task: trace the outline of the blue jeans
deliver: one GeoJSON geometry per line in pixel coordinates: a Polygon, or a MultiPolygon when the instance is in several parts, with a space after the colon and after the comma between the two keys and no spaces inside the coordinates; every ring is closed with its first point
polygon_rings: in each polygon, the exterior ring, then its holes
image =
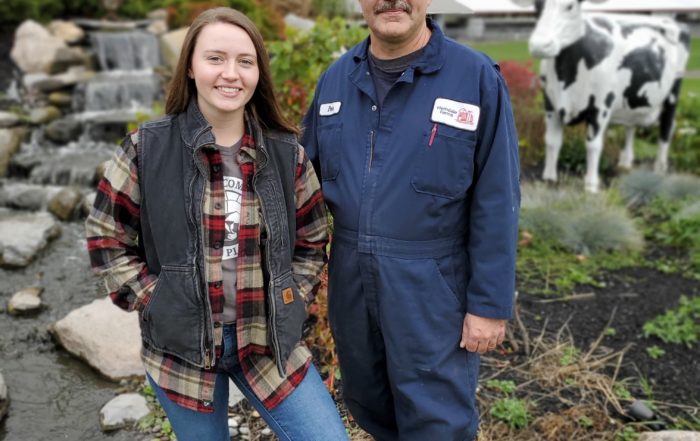
{"type": "Polygon", "coordinates": [[[348,440],[347,433],[338,413],[334,402],[327,391],[316,369],[311,365],[304,379],[290,395],[272,410],[267,410],[253,393],[244,376],[238,360],[235,333],[235,326],[224,326],[224,355],[219,363],[219,372],[216,379],[213,405],[215,412],[211,413],[197,412],[178,405],[171,401],[160,387],[148,376],[149,381],[172,426],[178,441],[229,441],[228,426],[228,377],[232,380],[281,441],[293,441],[297,440],[312,441],[337,441],[348,440]]]}

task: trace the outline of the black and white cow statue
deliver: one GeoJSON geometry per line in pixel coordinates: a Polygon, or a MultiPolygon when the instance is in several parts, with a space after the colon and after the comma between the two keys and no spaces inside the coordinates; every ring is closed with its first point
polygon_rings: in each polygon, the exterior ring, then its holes
{"type": "MultiPolygon", "coordinates": [[[[529,50],[534,57],[541,58],[540,69],[543,82],[546,119],[544,180],[556,181],[558,156],[562,145],[563,125],[587,124],[587,170],[585,178],[585,190],[597,193],[599,185],[598,169],[605,131],[610,122],[627,126],[625,146],[621,152],[618,166],[630,169],[634,158],[633,149],[634,127],[659,123],[660,127],[658,151],[654,167],[656,172],[666,172],[669,145],[674,127],[674,117],[682,78],[688,58],[690,36],[686,28],[670,18],[649,16],[582,12],[582,0],[538,0],[535,6],[538,13],[538,21],[529,41],[529,50]]],[[[532,5],[534,0],[514,0],[520,5],[532,5]]],[[[606,0],[586,0],[600,4],[606,0]]]]}

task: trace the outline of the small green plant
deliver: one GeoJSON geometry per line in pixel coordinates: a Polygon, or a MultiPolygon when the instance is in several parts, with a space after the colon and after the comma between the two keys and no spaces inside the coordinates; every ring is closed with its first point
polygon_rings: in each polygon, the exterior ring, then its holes
{"type": "Polygon", "coordinates": [[[492,379],[487,381],[486,386],[487,387],[505,394],[512,394],[516,389],[516,385],[513,381],[509,380],[500,380],[492,379]]]}
{"type": "Polygon", "coordinates": [[[665,355],[665,350],[656,345],[652,346],[648,347],[647,346],[646,351],[649,357],[655,360],[665,355]]]}
{"type": "Polygon", "coordinates": [[[527,403],[523,400],[512,398],[502,398],[494,402],[490,412],[492,416],[514,429],[519,429],[527,426],[532,419],[532,417],[529,413],[527,403]]]}
{"type": "Polygon", "coordinates": [[[653,387],[651,383],[648,378],[642,376],[639,380],[640,387],[646,396],[650,401],[646,403],[652,410],[654,406],[652,402],[654,398],[653,387]]]}
{"type": "Polygon", "coordinates": [[[685,296],[681,296],[678,308],[674,310],[668,310],[663,314],[647,322],[643,326],[643,335],[648,338],[654,336],[666,343],[683,344],[690,348],[700,338],[700,297],[689,298],[685,296]]]}
{"type": "Polygon", "coordinates": [[[616,435],[616,441],[635,441],[639,439],[640,435],[634,427],[629,425],[625,425],[616,435]]]}
{"type": "Polygon", "coordinates": [[[615,336],[617,335],[617,331],[615,328],[611,327],[607,327],[604,331],[604,335],[607,336],[615,336]]]}
{"type": "Polygon", "coordinates": [[[622,400],[632,400],[633,398],[632,394],[631,393],[624,384],[618,382],[614,384],[613,388],[613,392],[615,396],[622,400]]]}
{"type": "Polygon", "coordinates": [[[579,417],[578,421],[581,426],[585,428],[589,428],[593,427],[593,423],[592,419],[584,415],[579,417]]]}
{"type": "Polygon", "coordinates": [[[135,428],[141,432],[148,433],[152,433],[157,426],[161,429],[157,432],[160,436],[174,441],[176,437],[173,431],[172,426],[156,398],[154,389],[149,385],[145,385],[141,388],[140,392],[146,399],[148,405],[151,410],[149,414],[139,420],[135,428]]]}
{"type": "Polygon", "coordinates": [[[579,353],[578,349],[572,345],[565,347],[561,356],[559,360],[560,366],[566,366],[574,364],[577,360],[579,353]]]}

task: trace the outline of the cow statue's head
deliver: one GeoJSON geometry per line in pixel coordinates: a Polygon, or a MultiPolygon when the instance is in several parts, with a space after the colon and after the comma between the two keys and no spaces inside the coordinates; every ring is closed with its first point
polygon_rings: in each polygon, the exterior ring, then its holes
{"type": "MultiPolygon", "coordinates": [[[[572,44],[584,35],[585,29],[581,8],[583,0],[513,0],[513,2],[521,6],[530,6],[536,3],[536,10],[538,14],[537,24],[529,40],[529,51],[535,58],[555,58],[562,49],[572,44]]],[[[607,0],[585,0],[596,3],[601,3],[607,0]]]]}

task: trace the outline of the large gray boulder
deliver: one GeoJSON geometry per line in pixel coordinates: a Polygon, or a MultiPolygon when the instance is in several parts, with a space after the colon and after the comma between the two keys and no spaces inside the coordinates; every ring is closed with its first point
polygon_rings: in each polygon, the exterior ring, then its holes
{"type": "Polygon", "coordinates": [[[52,20],[48,26],[49,31],[56,37],[68,44],[76,43],[82,40],[85,36],[85,32],[73,22],[61,20],[52,20]]]}
{"type": "Polygon", "coordinates": [[[72,66],[65,72],[58,74],[52,75],[42,72],[33,73],[24,75],[22,82],[27,89],[33,90],[45,93],[49,93],[74,86],[79,83],[87,82],[95,76],[95,72],[86,68],[85,66],[72,66]]]}
{"type": "Polygon", "coordinates": [[[140,359],[141,339],[137,313],[127,313],[113,304],[108,297],[97,300],[71,312],[67,316],[51,325],[49,330],[59,344],[72,354],[85,361],[91,366],[110,379],[117,380],[136,376],[143,377],[145,373],[140,359]]]}
{"type": "Polygon", "coordinates": [[[50,186],[13,181],[9,181],[4,183],[0,188],[0,206],[35,211],[43,210],[47,205],[48,201],[61,191],[63,187],[57,186],[50,186]]]}
{"type": "Polygon", "coordinates": [[[32,20],[25,20],[17,29],[15,33],[14,44],[10,54],[11,58],[20,69],[26,73],[46,72],[48,73],[59,49],[67,47],[63,40],[52,35],[48,30],[38,23],[32,20]]]}
{"type": "Polygon", "coordinates": [[[58,74],[64,72],[70,68],[75,66],[82,67],[89,67],[90,63],[89,55],[80,47],[67,47],[65,48],[60,48],[57,50],[53,60],[49,68],[49,73],[54,74],[58,74]]]}
{"type": "Polygon", "coordinates": [[[59,236],[61,231],[60,225],[51,214],[45,212],[35,213],[13,213],[0,213],[0,266],[13,267],[22,267],[27,266],[40,250],[47,246],[49,241],[59,236]]]}
{"type": "Polygon", "coordinates": [[[68,117],[65,118],[57,119],[48,124],[45,129],[45,137],[58,144],[67,144],[68,142],[77,140],[81,134],[83,129],[81,121],[68,117]]]}

